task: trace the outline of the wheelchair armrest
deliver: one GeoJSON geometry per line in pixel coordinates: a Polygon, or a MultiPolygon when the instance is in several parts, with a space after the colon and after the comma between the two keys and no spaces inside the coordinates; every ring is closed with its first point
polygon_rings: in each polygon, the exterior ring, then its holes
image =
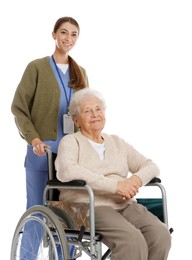
{"type": "Polygon", "coordinates": [[[57,179],[51,179],[53,180],[48,180],[47,183],[48,185],[53,186],[57,185],[62,186],[75,186],[82,187],[86,185],[86,182],[82,180],[74,180],[67,182],[62,182],[57,179]]]}
{"type": "MultiPolygon", "coordinates": [[[[55,185],[70,186],[79,186],[81,187],[86,185],[86,181],[80,180],[74,180],[67,182],[62,182],[57,179],[51,179],[53,180],[48,180],[47,183],[49,185],[55,185]]],[[[149,183],[161,183],[161,179],[156,177],[152,179],[149,183]]]]}
{"type": "Polygon", "coordinates": [[[161,183],[161,179],[157,177],[156,177],[152,179],[149,183],[161,183]]]}
{"type": "MultiPolygon", "coordinates": [[[[77,186],[82,187],[86,185],[86,181],[80,180],[74,180],[67,182],[62,182],[57,179],[51,179],[53,180],[48,180],[47,183],[48,185],[52,185],[55,186],[53,185],[69,186],[77,186]]],[[[152,179],[149,183],[149,184],[152,183],[161,183],[161,179],[156,177],[152,179]]]]}

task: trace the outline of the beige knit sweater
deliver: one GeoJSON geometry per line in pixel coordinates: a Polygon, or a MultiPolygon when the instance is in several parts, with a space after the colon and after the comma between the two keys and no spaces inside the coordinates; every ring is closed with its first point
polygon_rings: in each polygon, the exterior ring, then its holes
{"type": "MultiPolygon", "coordinates": [[[[55,163],[58,179],[63,182],[70,181],[76,179],[84,180],[91,186],[94,191],[95,199],[95,206],[103,205],[112,207],[116,209],[120,209],[125,207],[127,203],[132,202],[136,200],[124,201],[120,195],[115,194],[117,183],[120,180],[126,179],[129,175],[134,174],[141,178],[143,185],[147,184],[151,179],[159,175],[159,169],[152,161],[141,154],[129,144],[119,137],[114,135],[102,134],[105,142],[105,156],[104,160],[100,160],[98,154],[86,138],[79,131],[78,133],[66,135],[61,141],[58,150],[58,154],[55,163]]],[[[87,192],[81,190],[77,191],[73,190],[62,190],[60,194],[60,200],[67,202],[82,202],[87,203],[88,199],[87,192]]]]}

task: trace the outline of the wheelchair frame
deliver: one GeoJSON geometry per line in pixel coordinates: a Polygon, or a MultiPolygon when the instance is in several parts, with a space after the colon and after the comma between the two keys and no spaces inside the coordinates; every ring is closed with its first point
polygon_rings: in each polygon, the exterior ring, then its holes
{"type": "MultiPolygon", "coordinates": [[[[21,260],[20,256],[21,242],[22,237],[25,233],[25,226],[27,222],[32,223],[37,222],[41,225],[43,230],[42,249],[43,254],[39,253],[40,254],[37,259],[42,260],[46,259],[55,260],[63,260],[76,259],[82,256],[83,251],[89,256],[91,260],[100,260],[111,259],[111,250],[107,248],[103,255],[102,250],[102,235],[95,233],[95,226],[94,201],[94,194],[92,188],[83,181],[79,180],[63,183],[56,179],[55,173],[54,162],[55,158],[52,156],[54,155],[50,149],[46,149],[48,159],[49,179],[44,190],[44,205],[41,206],[37,205],[29,209],[23,214],[18,223],[15,230],[12,242],[11,253],[11,260],[21,260]],[[76,225],[67,212],[53,206],[48,205],[53,197],[53,191],[58,189],[78,189],[87,190],[89,197],[89,231],[85,231],[85,227],[82,225],[80,229],[76,229],[76,225]],[[59,253],[57,252],[59,247],[59,253]],[[58,255],[61,254],[61,257],[58,255]]],[[[163,216],[164,220],[163,222],[168,226],[168,217],[167,204],[166,191],[159,178],[155,178],[145,186],[157,186],[161,192],[163,216]]],[[[173,231],[171,228],[170,233],[173,231]]],[[[34,259],[33,257],[28,259],[34,259]]]]}

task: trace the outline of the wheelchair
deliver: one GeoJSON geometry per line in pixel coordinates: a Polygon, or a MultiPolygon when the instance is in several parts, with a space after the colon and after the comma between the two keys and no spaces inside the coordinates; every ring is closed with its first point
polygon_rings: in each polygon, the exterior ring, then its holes
{"type": "MultiPolygon", "coordinates": [[[[102,242],[102,235],[95,231],[94,204],[94,193],[90,186],[83,181],[77,180],[63,183],[56,179],[56,173],[54,163],[56,156],[50,149],[46,148],[48,160],[49,177],[44,192],[44,205],[40,205],[34,206],[27,210],[21,217],[17,225],[12,239],[10,259],[13,260],[24,260],[22,259],[39,260],[74,260],[80,258],[85,254],[92,260],[100,260],[111,259],[111,250],[105,246],[105,250],[103,250],[104,246],[102,242]],[[80,205],[79,210],[74,209],[72,213],[64,207],[60,207],[61,203],[58,198],[59,194],[59,189],[74,189],[87,190],[89,197],[89,204],[86,205],[89,212],[88,217],[82,217],[81,212],[84,205],[80,205]],[[21,251],[26,251],[29,257],[25,258],[22,258],[21,251]],[[38,241],[38,251],[33,247],[34,241],[38,241]],[[75,212],[78,219],[78,224],[72,216],[75,212]],[[21,241],[24,236],[27,241],[27,245],[25,249],[25,243],[21,241]],[[33,232],[29,234],[28,227],[31,224],[33,232]]],[[[159,178],[155,178],[145,186],[154,186],[160,189],[161,197],[159,198],[138,198],[138,203],[142,203],[144,205],[163,222],[168,226],[168,217],[166,191],[159,178]]],[[[171,234],[174,230],[171,228],[169,230],[171,234]]]]}

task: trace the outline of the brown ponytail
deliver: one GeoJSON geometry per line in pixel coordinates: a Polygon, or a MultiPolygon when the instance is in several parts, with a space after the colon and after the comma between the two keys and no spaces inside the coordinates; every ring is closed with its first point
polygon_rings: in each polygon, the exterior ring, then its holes
{"type": "Polygon", "coordinates": [[[76,90],[82,89],[86,87],[88,87],[84,76],[78,64],[69,56],[68,57],[69,61],[70,77],[70,84],[69,82],[70,87],[76,90]]]}

